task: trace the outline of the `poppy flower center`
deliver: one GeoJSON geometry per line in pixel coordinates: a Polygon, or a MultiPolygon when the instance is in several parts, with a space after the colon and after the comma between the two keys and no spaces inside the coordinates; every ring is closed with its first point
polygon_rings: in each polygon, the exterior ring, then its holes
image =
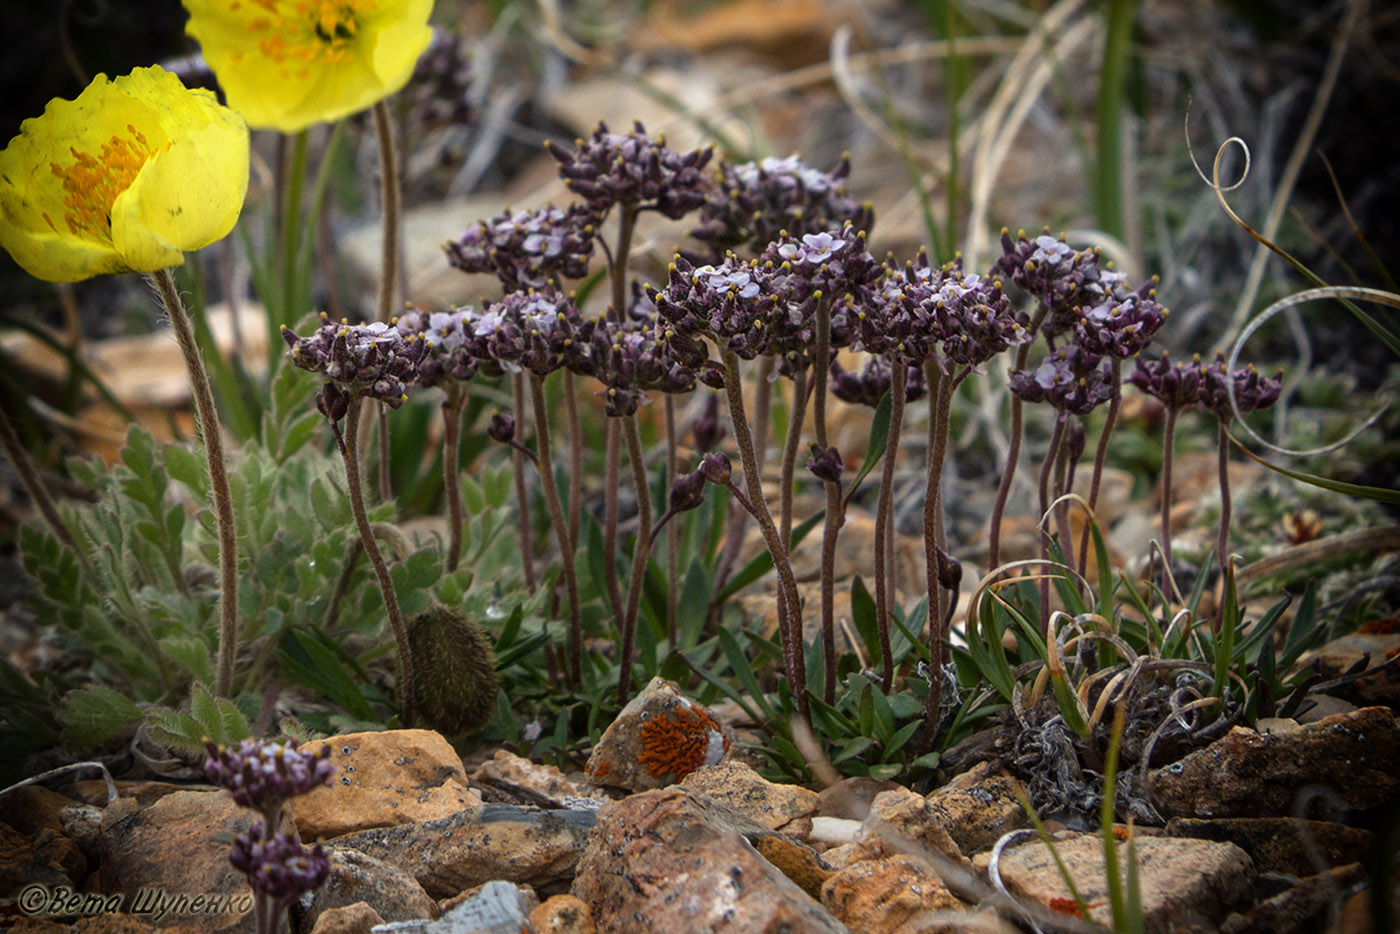
{"type": "MultiPolygon", "coordinates": [[[[258,48],[265,57],[280,65],[342,64],[354,59],[353,44],[358,35],[360,14],[373,7],[372,0],[298,0],[294,3],[276,0],[252,0],[256,5],[267,11],[268,15],[256,17],[247,24],[248,33],[258,36],[258,48]]],[[[286,78],[292,75],[291,68],[283,68],[280,73],[286,78]]]]}
{"type": "MultiPolygon", "coordinates": [[[[130,186],[146,162],[155,153],[146,137],[129,124],[126,135],[116,134],[102,145],[97,156],[69,147],[74,161],[66,167],[51,162],[51,173],[61,180],[65,207],[64,220],[70,233],[76,235],[82,233],[104,240],[111,240],[111,209],[116,198],[130,186]]],[[[45,220],[57,231],[53,221],[45,214],[45,220]]]]}

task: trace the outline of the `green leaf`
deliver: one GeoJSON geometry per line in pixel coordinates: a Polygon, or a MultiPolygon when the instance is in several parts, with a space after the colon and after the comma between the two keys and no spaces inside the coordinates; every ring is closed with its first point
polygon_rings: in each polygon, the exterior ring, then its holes
{"type": "Polygon", "coordinates": [[[848,487],[845,497],[845,502],[849,502],[863,480],[877,464],[886,452],[891,424],[892,400],[892,392],[887,391],[876,406],[871,424],[866,456],[860,468],[848,487]]]}
{"type": "Polygon", "coordinates": [[[765,719],[773,720],[773,713],[767,702],[767,698],[758,683],[749,661],[733,635],[726,629],[721,628],[717,635],[723,652],[733,673],[738,679],[750,698],[761,708],[765,719]]]}
{"type": "Polygon", "coordinates": [[[884,662],[879,633],[876,603],[860,576],[856,574],[851,587],[851,608],[852,620],[870,657],[872,668],[882,668],[884,662]]]}
{"type": "Polygon", "coordinates": [[[470,475],[466,473],[461,473],[461,492],[463,505],[469,515],[475,515],[485,511],[486,507],[485,495],[481,485],[470,475]]]}
{"type": "Polygon", "coordinates": [[[123,731],[133,727],[142,720],[143,712],[132,700],[102,685],[89,684],[65,694],[57,714],[64,725],[64,735],[67,741],[77,747],[91,747],[103,744],[123,731]]]}
{"type": "Polygon", "coordinates": [[[276,654],[281,663],[302,682],[323,694],[358,719],[371,720],[374,715],[357,684],[333,653],[324,646],[310,633],[297,629],[285,630],[276,654]]]}
{"type": "Polygon", "coordinates": [[[166,473],[172,478],[188,487],[199,502],[208,501],[209,485],[207,463],[185,444],[166,444],[162,450],[162,459],[166,473]]]}
{"type": "MultiPolygon", "coordinates": [[[[771,553],[766,550],[756,556],[727,583],[716,596],[716,602],[723,602],[745,587],[760,579],[774,567],[771,553]]],[[[825,511],[821,510],[793,529],[790,548],[795,548],[824,517],[825,511]]]]}

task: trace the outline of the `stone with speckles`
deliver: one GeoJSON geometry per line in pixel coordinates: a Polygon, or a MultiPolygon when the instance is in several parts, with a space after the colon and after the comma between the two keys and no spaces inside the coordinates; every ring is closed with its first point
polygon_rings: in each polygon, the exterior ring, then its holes
{"type": "Polygon", "coordinates": [[[638,791],[665,787],[683,779],[698,768],[719,763],[729,751],[731,740],[707,709],[684,696],[674,682],[657,677],[629,702],[604,732],[592,752],[585,769],[588,780],[594,784],[638,791]]]}

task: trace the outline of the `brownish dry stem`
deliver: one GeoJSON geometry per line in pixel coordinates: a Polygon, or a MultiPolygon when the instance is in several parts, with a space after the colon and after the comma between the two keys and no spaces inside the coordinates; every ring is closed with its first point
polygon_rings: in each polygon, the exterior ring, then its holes
{"type": "Polygon", "coordinates": [[[796,371],[792,380],[793,400],[791,415],[785,435],[780,472],[780,508],[779,525],[782,541],[791,543],[795,467],[802,428],[805,418],[808,395],[808,372],[806,368],[796,371]]]}
{"type": "Polygon", "coordinates": [[[446,565],[448,573],[456,572],[460,559],[463,535],[463,514],[460,493],[459,460],[459,440],[464,394],[460,385],[454,382],[449,382],[446,389],[447,397],[441,405],[444,427],[443,463],[449,527],[449,538],[446,565]]]}
{"type": "MultiPolygon", "coordinates": [[[[1088,507],[1091,515],[1096,512],[1103,468],[1110,439],[1121,407],[1122,361],[1117,358],[1112,358],[1112,393],[1106,413],[1103,428],[1097,444],[1088,500],[1088,507]]],[[[1090,525],[1087,517],[1080,538],[1079,547],[1078,570],[1081,575],[1085,572],[1090,538],[1090,525]]]]}
{"type": "Polygon", "coordinates": [[[881,477],[881,485],[877,502],[875,572],[877,626],[882,656],[882,692],[888,694],[892,687],[894,668],[890,630],[891,578],[893,513],[892,506],[894,477],[903,416],[907,395],[907,364],[893,360],[891,391],[892,400],[890,425],[881,477]]]}
{"type": "MultiPolygon", "coordinates": [[[[1042,561],[1048,561],[1050,534],[1046,520],[1049,509],[1049,493],[1051,476],[1065,432],[1066,419],[1057,418],[1052,433],[1039,476],[1039,537],[1040,547],[1039,556],[1042,561]]],[[[1048,633],[1049,621],[1049,576],[1043,576],[1040,582],[1041,622],[1041,631],[1043,636],[1048,633]]]]}
{"type": "Polygon", "coordinates": [[[779,629],[786,672],[796,702],[798,716],[805,722],[809,722],[809,706],[807,694],[800,603],[786,545],[781,539],[772,518],[764,495],[753,441],[744,407],[742,382],[740,378],[738,356],[725,348],[723,354],[725,386],[731,421],[745,474],[745,480],[759,526],[771,555],[779,582],[779,629]]]}
{"type": "MultiPolygon", "coordinates": [[[[678,644],[679,567],[680,527],[668,523],[666,531],[667,565],[667,592],[666,621],[668,641],[673,650],[678,644]]],[[[679,476],[678,436],[673,395],[667,392],[664,396],[664,427],[666,443],[666,489],[670,489],[679,476]]]]}
{"type": "MultiPolygon", "coordinates": [[[[391,575],[376,540],[367,517],[360,474],[357,432],[348,429],[343,435],[341,450],[345,464],[348,497],[364,551],[372,566],[384,601],[396,647],[398,659],[397,693],[401,711],[401,723],[404,728],[411,728],[414,723],[414,667],[406,626],[401,613],[391,575]]],[[[358,424],[362,397],[353,394],[346,415],[347,426],[358,424]]]]}
{"type": "MultiPolygon", "coordinates": [[[[757,467],[761,471],[765,466],[771,417],[773,382],[770,378],[774,370],[775,360],[770,356],[760,356],[754,376],[754,389],[755,411],[752,427],[757,467]]],[[[742,548],[747,514],[735,504],[731,504],[724,532],[724,543],[715,577],[715,592],[719,590],[728,580],[742,548]]],[[[790,536],[782,540],[790,543],[790,536]]]]}
{"type": "Polygon", "coordinates": [[[618,493],[620,469],[620,447],[619,442],[620,428],[616,419],[608,418],[605,427],[603,561],[605,589],[611,606],[620,627],[624,611],[617,567],[617,547],[619,512],[618,493]]]}
{"type": "MultiPolygon", "coordinates": [[[[1072,546],[1067,502],[1060,502],[1053,510],[1056,531],[1059,537],[1066,565],[1074,568],[1075,562],[1072,546]]],[[[1068,442],[1069,428],[1067,423],[1066,428],[1065,443],[1061,444],[1056,459],[1053,490],[1055,495],[1051,498],[1058,500],[1068,490],[1070,445],[1068,442]]]]}
{"type": "Polygon", "coordinates": [[[622,417],[622,427],[638,497],[638,525],[633,552],[626,607],[621,634],[622,640],[619,659],[618,704],[625,704],[630,696],[632,659],[642,588],[645,579],[652,534],[652,509],[647,481],[640,434],[636,414],[622,417]]]}
{"type": "MultiPolygon", "coordinates": [[[[992,509],[990,521],[988,569],[996,569],[999,565],[999,550],[1002,519],[1017,467],[1023,434],[1023,415],[1021,399],[1013,393],[1010,399],[1010,416],[1009,443],[1006,461],[992,509]]],[[[1028,358],[1031,340],[1017,347],[1014,366],[1018,370],[1024,368],[1028,358]]],[[[1047,312],[1042,304],[1037,310],[1028,327],[1029,333],[1034,336],[1041,325],[1047,312]]]]}
{"type": "Polygon", "coordinates": [[[524,427],[524,373],[515,373],[512,377],[513,410],[515,429],[512,463],[519,521],[519,539],[524,577],[528,591],[532,594],[536,591],[537,581],[534,564],[533,531],[529,496],[525,482],[523,437],[524,427]]]}
{"type": "Polygon", "coordinates": [[[210,495],[215,516],[219,549],[220,607],[219,639],[216,662],[215,694],[219,697],[230,697],[234,660],[238,638],[238,566],[235,518],[218,416],[209,379],[196,343],[189,317],[179,293],[171,269],[162,269],[151,273],[149,278],[167,314],[190,381],[199,431],[203,438],[210,481],[210,495]]]}
{"type": "Polygon", "coordinates": [[[1172,591],[1172,555],[1170,513],[1172,502],[1172,468],[1174,453],[1174,439],[1177,415],[1176,406],[1168,405],[1165,420],[1163,440],[1162,497],[1160,519],[1162,541],[1163,579],[1163,599],[1170,604],[1172,591]]]}
{"type": "Polygon", "coordinates": [[[87,569],[91,567],[87,554],[79,548],[68,527],[60,515],[56,504],[13,426],[8,415],[0,410],[0,439],[11,462],[23,486],[48,526],[59,542],[72,551],[80,563],[87,569]]]}
{"type": "MultiPolygon", "coordinates": [[[[834,624],[834,576],[837,539],[844,520],[840,481],[824,480],[826,505],[821,556],[821,620],[825,673],[823,698],[826,703],[834,705],[837,673],[837,661],[834,624]]],[[[816,339],[814,351],[814,392],[813,407],[815,440],[823,454],[829,446],[826,413],[826,401],[830,348],[830,301],[823,297],[818,300],[816,312],[816,339]]]]}
{"type": "Polygon", "coordinates": [[[378,441],[378,468],[377,473],[379,502],[388,502],[392,497],[392,490],[390,480],[390,452],[389,429],[386,409],[381,402],[376,408],[377,431],[378,441]]]}
{"type": "Polygon", "coordinates": [[[561,553],[561,567],[565,585],[568,605],[568,680],[571,687],[576,688],[581,685],[582,628],[578,586],[574,563],[574,552],[568,539],[567,525],[553,476],[547,406],[541,377],[531,375],[529,380],[533,405],[537,443],[537,467],[541,478],[544,495],[561,553]]]}
{"type": "Polygon", "coordinates": [[[948,418],[955,381],[952,374],[944,374],[937,362],[930,360],[924,364],[930,403],[927,471],[924,522],[930,665],[931,670],[930,691],[925,711],[925,737],[930,748],[936,740],[941,718],[942,667],[946,662],[946,621],[941,581],[942,553],[945,545],[941,492],[941,476],[947,448],[948,418]]]}
{"type": "Polygon", "coordinates": [[[576,552],[580,531],[581,488],[583,440],[578,414],[576,392],[576,376],[565,368],[562,382],[564,395],[566,426],[569,439],[569,464],[567,520],[570,545],[576,552]]]}

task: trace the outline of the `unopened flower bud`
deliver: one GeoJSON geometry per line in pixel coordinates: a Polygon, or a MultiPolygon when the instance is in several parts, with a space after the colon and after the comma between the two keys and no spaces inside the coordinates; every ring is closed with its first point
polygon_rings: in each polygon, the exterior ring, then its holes
{"type": "Polygon", "coordinates": [[[515,434],[515,420],[509,413],[497,412],[491,419],[487,430],[488,436],[499,443],[508,444],[514,440],[515,434]]]}
{"type": "Polygon", "coordinates": [[[698,471],[703,474],[706,479],[713,483],[726,486],[731,482],[732,470],[731,462],[727,456],[718,452],[707,453],[702,459],[698,471]]]}
{"type": "Polygon", "coordinates": [[[820,479],[827,482],[839,482],[844,469],[844,465],[839,453],[834,446],[823,448],[813,442],[810,447],[811,457],[807,463],[807,469],[820,479]]]}
{"type": "Polygon", "coordinates": [[[704,487],[706,478],[702,471],[698,470],[692,473],[680,475],[672,486],[669,496],[669,508],[671,512],[676,513],[690,510],[696,508],[704,502],[704,487]]]}

